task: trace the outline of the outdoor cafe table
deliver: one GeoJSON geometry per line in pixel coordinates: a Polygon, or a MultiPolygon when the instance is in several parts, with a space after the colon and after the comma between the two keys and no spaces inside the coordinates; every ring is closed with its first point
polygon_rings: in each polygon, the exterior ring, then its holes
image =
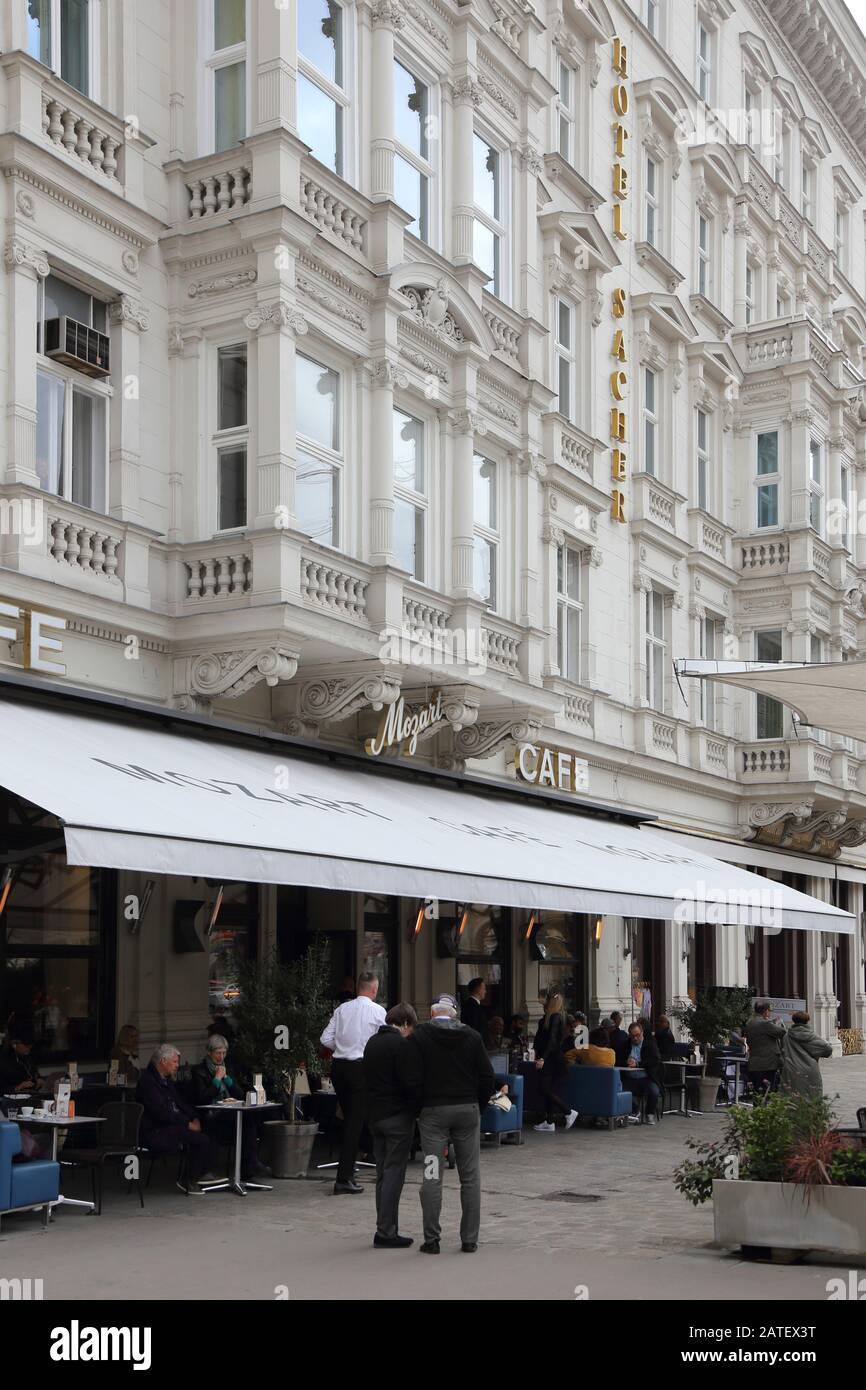
{"type": "MultiPolygon", "coordinates": [[[[79,1126],[106,1123],[105,1117],[87,1116],[60,1116],[54,1114],[40,1116],[34,1115],[20,1116],[17,1122],[28,1128],[32,1126],[40,1126],[51,1130],[52,1144],[51,1161],[58,1162],[58,1144],[60,1131],[79,1126]]],[[[70,1198],[60,1194],[57,1200],[58,1204],[87,1207],[92,1213],[96,1205],[91,1201],[70,1198]]]]}
{"type": "Polygon", "coordinates": [[[261,1105],[237,1101],[229,1104],[223,1103],[214,1103],[198,1106],[198,1109],[218,1114],[235,1113],[236,1119],[234,1150],[234,1167],[233,1176],[217,1183],[207,1183],[207,1192],[230,1189],[239,1195],[245,1195],[249,1189],[264,1190],[272,1190],[272,1186],[248,1181],[244,1183],[241,1179],[242,1129],[242,1116],[245,1112],[252,1111],[258,1113],[268,1109],[283,1109],[279,1102],[266,1102],[261,1105]]]}

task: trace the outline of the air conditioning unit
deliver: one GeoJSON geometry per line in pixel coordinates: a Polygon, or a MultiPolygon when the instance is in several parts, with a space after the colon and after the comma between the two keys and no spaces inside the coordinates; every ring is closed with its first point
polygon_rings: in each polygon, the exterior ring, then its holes
{"type": "Polygon", "coordinates": [[[108,336],[67,316],[63,316],[45,322],[45,335],[44,354],[91,376],[103,378],[109,375],[109,340],[108,336]]]}

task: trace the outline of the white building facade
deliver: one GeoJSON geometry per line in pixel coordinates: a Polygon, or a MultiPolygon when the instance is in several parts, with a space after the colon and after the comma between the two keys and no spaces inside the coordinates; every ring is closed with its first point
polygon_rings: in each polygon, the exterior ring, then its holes
{"type": "MultiPolygon", "coordinates": [[[[838,736],[799,731],[775,701],[677,685],[672,660],[689,656],[836,661],[860,656],[866,625],[866,41],[839,0],[407,0],[9,0],[0,19],[4,238],[0,557],[3,603],[62,617],[64,683],[359,750],[397,699],[417,705],[441,689],[448,727],[419,745],[419,763],[513,779],[515,749],[542,742],[587,760],[591,799],[658,817],[663,828],[713,841],[712,852],[862,914],[866,863],[866,749],[838,736]]],[[[526,916],[478,913],[475,951],[439,952],[433,933],[412,934],[418,903],[290,901],[269,887],[236,895],[236,930],[281,943],[292,914],[346,942],[346,975],[386,952],[390,995],[425,1002],[492,966],[499,1010],[538,1009],[538,993],[561,972],[575,1007],[629,1012],[649,988],[655,1014],[707,985],[753,984],[761,993],[806,999],[821,1033],[866,1026],[864,937],[626,922],[552,924],[548,953],[533,951],[526,916]]],[[[102,986],[103,1033],[132,1018],[148,1037],[198,1038],[209,1006],[207,958],[171,952],[177,899],[207,902],[209,888],[162,882],[140,933],[116,913],[116,940],[75,977],[91,1005],[102,986]]],[[[0,641],[3,662],[26,666],[24,632],[0,641]]],[[[135,875],[119,875],[115,902],[143,890],[135,875]]]]}

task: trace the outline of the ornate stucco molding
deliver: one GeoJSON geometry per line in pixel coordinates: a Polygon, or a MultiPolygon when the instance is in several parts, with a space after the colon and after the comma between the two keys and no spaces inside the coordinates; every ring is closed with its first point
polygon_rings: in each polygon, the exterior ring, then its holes
{"type": "Polygon", "coordinates": [[[189,668],[189,695],[210,700],[217,698],[238,698],[263,680],[270,687],[291,681],[296,674],[299,656],[298,652],[276,645],[261,648],[207,653],[192,658],[189,668]]]}
{"type": "Polygon", "coordinates": [[[308,682],[301,690],[299,700],[299,718],[320,724],[348,719],[361,710],[369,707],[376,711],[396,702],[400,695],[400,681],[397,675],[385,673],[377,675],[366,675],[352,679],[345,677],[325,678],[308,682]]]}

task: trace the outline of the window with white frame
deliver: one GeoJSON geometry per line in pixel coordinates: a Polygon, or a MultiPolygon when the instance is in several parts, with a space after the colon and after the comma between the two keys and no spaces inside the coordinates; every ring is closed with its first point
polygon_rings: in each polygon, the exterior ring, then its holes
{"type": "Polygon", "coordinates": [[[503,252],[506,236],[505,219],[504,154],[488,141],[486,137],[476,132],[473,139],[473,180],[475,213],[473,243],[473,258],[476,264],[490,276],[489,290],[500,298],[505,298],[507,293],[505,258],[503,252]]]}
{"type": "Polygon", "coordinates": [[[801,214],[809,223],[814,223],[815,209],[815,166],[805,155],[802,160],[801,175],[801,214]]]}
{"type": "Polygon", "coordinates": [[[247,522],[247,466],[249,433],[248,412],[248,364],[247,344],[243,342],[219,347],[217,353],[216,427],[212,439],[216,452],[217,484],[217,529],[221,531],[244,527],[247,522]]]}
{"type": "Polygon", "coordinates": [[[205,49],[203,91],[204,106],[202,132],[205,153],[232,149],[247,135],[247,0],[199,0],[203,17],[202,32],[205,49]]]}
{"type": "Polygon", "coordinates": [[[558,64],[558,91],[556,105],[558,128],[557,136],[559,153],[569,164],[575,164],[575,118],[578,78],[577,71],[560,58],[558,64]]]}
{"type": "Polygon", "coordinates": [[[713,69],[713,63],[712,59],[714,36],[712,29],[704,22],[703,18],[699,13],[697,24],[696,79],[696,85],[700,96],[703,101],[709,104],[712,99],[713,69]]]}
{"type": "Polygon", "coordinates": [[[89,293],[51,274],[39,283],[37,303],[37,406],[36,470],[42,489],[97,512],[107,511],[107,472],[109,385],[72,365],[68,353],[66,363],[46,354],[59,339],[56,325],[63,317],[99,334],[106,334],[106,304],[89,293]]]}
{"type": "Polygon", "coordinates": [[[295,508],[298,529],[323,545],[337,547],[340,543],[342,480],[344,467],[341,389],[341,377],[338,371],[299,352],[296,356],[296,423],[297,455],[295,489],[295,508]]]}
{"type": "Polygon", "coordinates": [[[642,0],[642,18],[651,35],[657,39],[661,39],[661,6],[662,0],[642,0]]]}
{"type": "Polygon", "coordinates": [[[697,254],[698,258],[698,293],[710,299],[712,293],[712,223],[706,215],[699,213],[698,224],[697,254]]]}
{"type": "Polygon", "coordinates": [[[399,205],[413,214],[413,221],[406,230],[427,243],[431,243],[431,202],[434,175],[430,137],[431,115],[431,93],[429,87],[401,61],[395,61],[395,150],[394,177],[395,199],[399,205]]]}
{"type": "Polygon", "coordinates": [[[657,161],[647,155],[645,166],[645,240],[651,245],[658,248],[660,243],[661,229],[661,209],[660,205],[661,185],[661,168],[657,161]]]}
{"type": "MultiPolygon", "coordinates": [[[[774,698],[759,693],[756,697],[756,739],[780,739],[783,735],[783,705],[774,698]]],[[[755,632],[755,657],[757,661],[767,663],[781,662],[782,658],[782,630],[755,632]]]]}
{"type": "Polygon", "coordinates": [[[781,479],[779,461],[779,438],[777,430],[757,434],[756,501],[756,524],[759,529],[779,526],[779,491],[781,479]]]}
{"type": "Polygon", "coordinates": [[[709,416],[705,410],[698,408],[696,412],[696,494],[698,507],[707,511],[711,510],[712,494],[712,487],[709,430],[709,416]]]}
{"type": "Polygon", "coordinates": [[[819,533],[823,535],[824,493],[822,446],[821,441],[810,439],[809,450],[810,504],[810,526],[819,533]]]}
{"type": "Polygon", "coordinates": [[[576,390],[577,386],[576,363],[576,313],[574,305],[558,297],[555,301],[555,331],[554,336],[555,378],[558,395],[557,410],[573,423],[576,419],[576,390]]]}
{"type": "Polygon", "coordinates": [[[655,371],[648,367],[644,371],[643,416],[644,428],[643,433],[644,451],[643,466],[646,473],[656,475],[658,471],[658,434],[659,428],[658,405],[658,377],[655,371]]]}
{"type": "MultiPolygon", "coordinates": [[[[716,618],[706,616],[700,620],[700,658],[704,660],[716,660],[724,655],[724,623],[716,618]]],[[[700,700],[700,720],[704,727],[712,731],[717,730],[717,688],[715,682],[706,680],[698,681],[700,700]]]]}
{"type": "Polygon", "coordinates": [[[297,92],[298,128],[301,139],[310,147],[314,156],[340,176],[346,176],[345,144],[349,102],[345,58],[345,14],[343,6],[331,0],[303,0],[297,7],[298,88],[297,92]]]}
{"type": "Polygon", "coordinates": [[[647,705],[662,712],[665,707],[665,681],[667,645],[665,635],[665,598],[663,593],[654,588],[645,593],[645,647],[646,681],[645,690],[647,705]]]}
{"type": "Polygon", "coordinates": [[[790,295],[778,290],[776,298],[776,318],[782,318],[787,317],[790,311],[790,295]]]}
{"type": "Polygon", "coordinates": [[[498,582],[499,528],[498,468],[495,461],[477,454],[473,458],[474,504],[474,572],[473,589],[490,608],[494,610],[499,606],[498,582]]]}
{"type": "Polygon", "coordinates": [[[95,100],[99,100],[98,79],[99,30],[99,0],[27,0],[27,47],[30,55],[57,73],[66,83],[95,100]]]}
{"type": "Polygon", "coordinates": [[[426,526],[427,510],[424,423],[395,407],[393,414],[393,443],[395,504],[394,519],[394,541],[395,565],[422,583],[426,578],[426,526]]]}
{"type": "Polygon", "coordinates": [[[557,662],[561,677],[578,684],[582,681],[582,657],[584,613],[584,600],[583,591],[584,581],[581,551],[573,546],[566,544],[557,547],[556,565],[557,605],[557,662]]]}

